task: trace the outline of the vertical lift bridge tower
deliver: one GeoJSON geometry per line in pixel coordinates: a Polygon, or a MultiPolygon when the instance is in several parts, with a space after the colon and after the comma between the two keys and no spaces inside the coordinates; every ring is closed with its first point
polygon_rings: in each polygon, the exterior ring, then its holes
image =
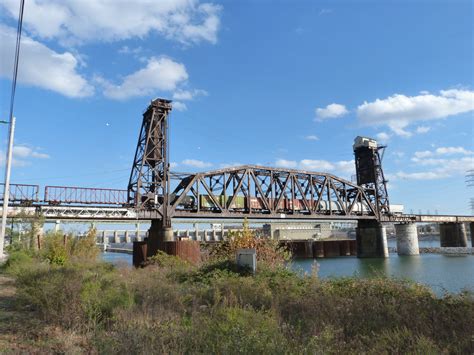
{"type": "Polygon", "coordinates": [[[173,235],[168,201],[170,188],[169,174],[168,117],[172,108],[171,101],[159,98],[152,101],[143,115],[143,119],[136,150],[128,186],[128,203],[143,211],[148,211],[152,215],[148,241],[147,255],[156,255],[160,241],[173,241],[173,235]]]}
{"type": "Polygon", "coordinates": [[[358,255],[360,257],[388,257],[388,250],[385,227],[380,222],[382,215],[390,215],[390,208],[387,189],[386,185],[387,181],[384,176],[382,165],[382,158],[385,146],[379,146],[376,141],[370,138],[357,136],[355,139],[353,147],[355,158],[357,184],[365,189],[372,203],[376,208],[377,220],[359,220],[356,232],[358,255]]]}

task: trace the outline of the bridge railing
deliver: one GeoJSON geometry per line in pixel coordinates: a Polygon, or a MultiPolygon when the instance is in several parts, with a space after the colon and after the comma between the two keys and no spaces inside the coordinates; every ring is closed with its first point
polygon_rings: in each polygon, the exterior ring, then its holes
{"type": "Polygon", "coordinates": [[[127,190],[114,189],[96,188],[68,187],[64,186],[45,186],[44,201],[45,202],[51,205],[68,204],[82,204],[105,205],[125,205],[127,202],[127,190]]]}

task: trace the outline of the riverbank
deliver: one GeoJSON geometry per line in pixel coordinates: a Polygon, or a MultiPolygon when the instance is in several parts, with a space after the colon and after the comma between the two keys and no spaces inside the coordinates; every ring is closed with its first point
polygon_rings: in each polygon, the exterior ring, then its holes
{"type": "MultiPolygon", "coordinates": [[[[27,319],[36,324],[30,333],[28,324],[15,321],[16,331],[8,333],[0,348],[0,352],[14,352],[24,348],[26,353],[38,346],[39,352],[164,353],[296,353],[404,353],[408,352],[425,353],[468,353],[473,351],[474,317],[474,300],[471,294],[454,294],[438,297],[429,289],[412,282],[381,277],[372,279],[340,278],[325,280],[318,279],[315,269],[305,275],[297,274],[277,265],[269,266],[261,262],[255,275],[239,271],[231,261],[210,262],[197,267],[166,255],[157,256],[145,269],[118,268],[108,264],[89,262],[85,264],[71,261],[61,266],[50,264],[31,256],[10,258],[13,262],[1,274],[14,280],[15,291],[9,303],[17,314],[16,320],[27,319]],[[46,333],[37,329],[49,329],[46,333]]],[[[12,317],[0,317],[0,330],[9,328],[12,317]]]]}
{"type": "MultiPolygon", "coordinates": [[[[466,255],[470,254],[474,255],[474,248],[470,247],[420,247],[419,250],[420,254],[433,254],[456,255],[466,255]]],[[[389,252],[392,253],[397,253],[397,248],[395,247],[388,247],[389,252]]]]}

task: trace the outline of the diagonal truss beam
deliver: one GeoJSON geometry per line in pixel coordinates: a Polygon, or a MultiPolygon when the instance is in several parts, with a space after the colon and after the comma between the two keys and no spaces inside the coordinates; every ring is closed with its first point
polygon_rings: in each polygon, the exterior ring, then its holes
{"type": "Polygon", "coordinates": [[[370,196],[363,188],[353,183],[330,174],[305,172],[256,166],[244,166],[194,174],[180,178],[172,195],[170,206],[170,215],[185,215],[214,214],[224,216],[233,216],[244,215],[257,217],[264,215],[272,216],[291,215],[295,217],[325,216],[336,217],[376,218],[377,214],[375,204],[371,201],[370,196]],[[203,200],[210,201],[204,206],[203,200]]]}

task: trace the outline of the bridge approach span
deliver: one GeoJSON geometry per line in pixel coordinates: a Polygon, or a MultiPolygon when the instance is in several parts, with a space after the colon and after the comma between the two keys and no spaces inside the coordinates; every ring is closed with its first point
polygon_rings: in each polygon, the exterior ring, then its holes
{"type": "MultiPolygon", "coordinates": [[[[156,218],[156,214],[145,211],[137,211],[131,208],[94,206],[59,206],[37,205],[28,207],[10,206],[8,210],[8,218],[24,218],[42,216],[45,220],[52,221],[61,220],[73,222],[84,222],[95,221],[125,223],[147,222],[156,218]]],[[[388,218],[384,218],[381,222],[392,223],[414,223],[418,222],[435,223],[467,223],[474,222],[474,216],[438,215],[407,215],[401,214],[388,218]]],[[[241,214],[230,214],[223,216],[222,214],[209,212],[207,213],[201,212],[200,214],[180,213],[179,211],[173,216],[173,221],[180,223],[215,223],[221,221],[225,221],[229,223],[239,223],[247,215],[241,214]]],[[[319,220],[358,220],[352,216],[315,214],[304,218],[298,215],[294,216],[290,214],[281,214],[275,217],[271,215],[260,214],[248,217],[249,222],[264,222],[281,221],[285,220],[292,221],[298,220],[302,221],[319,220]]],[[[0,217],[3,211],[0,207],[0,217]]],[[[374,216],[371,220],[375,220],[374,216]]]]}

